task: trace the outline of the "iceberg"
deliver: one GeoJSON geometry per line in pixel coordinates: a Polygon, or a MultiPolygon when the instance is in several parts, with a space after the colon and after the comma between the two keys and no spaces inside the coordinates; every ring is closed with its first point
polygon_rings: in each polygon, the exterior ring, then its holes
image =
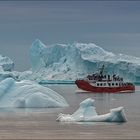
{"type": "Polygon", "coordinates": [[[32,81],[27,80],[23,80],[19,82],[16,81],[12,78],[6,78],[6,79],[0,82],[0,107],[10,107],[29,108],[45,108],[64,107],[68,106],[68,105],[64,98],[60,95],[54,91],[46,87],[44,87],[32,81]]]}
{"type": "Polygon", "coordinates": [[[14,67],[14,65],[13,61],[9,58],[5,56],[0,56],[0,81],[1,81],[6,78],[11,77],[15,79],[16,80],[25,80],[23,79],[29,80],[36,81],[41,84],[48,83],[73,83],[77,79],[82,78],[99,70],[99,69],[104,63],[105,67],[105,73],[108,74],[113,75],[114,73],[124,78],[125,81],[129,82],[140,83],[140,58],[123,54],[115,54],[111,52],[109,52],[98,46],[93,43],[87,43],[89,44],[83,43],[61,44],[57,44],[47,45],[47,46],[44,44],[38,39],[33,42],[29,52],[31,67],[31,69],[23,72],[13,71],[14,67]]]}
{"type": "Polygon", "coordinates": [[[9,57],[0,55],[0,68],[1,66],[0,71],[1,73],[1,70],[8,71],[12,71],[14,68],[14,63],[9,57]]]}
{"type": "Polygon", "coordinates": [[[32,73],[29,77],[29,79],[38,81],[39,82],[47,80],[58,80],[69,81],[73,81],[78,78],[82,78],[86,76],[87,74],[91,74],[96,71],[104,64],[106,69],[106,74],[115,74],[119,75],[128,81],[140,83],[140,58],[132,56],[121,54],[115,54],[111,52],[109,52],[98,46],[93,43],[84,44],[84,43],[63,44],[59,44],[47,45],[47,46],[37,39],[32,45],[30,49],[30,57],[32,73]]]}
{"type": "Polygon", "coordinates": [[[125,122],[127,121],[124,111],[123,107],[121,107],[115,108],[110,110],[110,113],[109,113],[102,115],[98,115],[96,111],[96,109],[94,105],[94,100],[90,98],[87,99],[80,103],[80,106],[78,110],[71,115],[69,114],[63,114],[61,113],[59,114],[57,119],[55,120],[62,122],[117,122],[122,123],[120,122],[125,122]]]}
{"type": "Polygon", "coordinates": [[[2,67],[0,65],[0,81],[1,81],[7,78],[12,78],[18,81],[20,80],[24,80],[29,78],[28,77],[32,74],[32,71],[26,71],[22,72],[16,71],[4,71],[2,67]]]}
{"type": "Polygon", "coordinates": [[[14,70],[14,63],[9,57],[0,55],[0,81],[1,81],[5,79],[10,77],[15,79],[18,80],[21,74],[22,76],[24,72],[25,74],[25,72],[12,71],[14,70]]]}

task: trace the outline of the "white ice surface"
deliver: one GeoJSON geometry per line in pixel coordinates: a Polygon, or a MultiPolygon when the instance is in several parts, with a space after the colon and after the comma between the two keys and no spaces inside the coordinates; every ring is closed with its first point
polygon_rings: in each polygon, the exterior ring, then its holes
{"type": "Polygon", "coordinates": [[[64,98],[60,95],[54,91],[46,87],[44,87],[36,83],[31,81],[25,80],[18,82],[11,78],[8,78],[0,82],[0,107],[21,107],[26,108],[24,107],[31,108],[41,108],[49,107],[47,108],[54,107],[63,107],[68,106],[68,105],[64,98]]]}
{"type": "Polygon", "coordinates": [[[110,113],[102,115],[98,115],[95,108],[94,104],[94,100],[90,98],[87,99],[80,103],[80,105],[79,109],[72,114],[73,115],[68,114],[64,114],[60,113],[58,116],[57,121],[66,122],[126,122],[127,120],[124,113],[123,107],[121,107],[115,108],[110,110],[110,113]]]}

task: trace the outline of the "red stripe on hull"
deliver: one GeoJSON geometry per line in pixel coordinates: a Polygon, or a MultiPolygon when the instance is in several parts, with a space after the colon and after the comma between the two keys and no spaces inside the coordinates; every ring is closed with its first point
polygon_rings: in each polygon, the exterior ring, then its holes
{"type": "Polygon", "coordinates": [[[117,87],[98,87],[90,85],[87,81],[81,80],[76,80],[75,82],[78,87],[79,88],[86,91],[98,93],[109,93],[124,92],[134,92],[135,90],[135,86],[133,85],[129,85],[117,87]]]}

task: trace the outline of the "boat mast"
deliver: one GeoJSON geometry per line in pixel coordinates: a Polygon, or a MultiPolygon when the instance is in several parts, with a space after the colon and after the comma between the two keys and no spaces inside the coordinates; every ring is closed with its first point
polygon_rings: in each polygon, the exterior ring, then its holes
{"type": "Polygon", "coordinates": [[[104,69],[105,65],[104,67],[104,64],[103,64],[100,71],[100,75],[103,75],[104,69]]]}

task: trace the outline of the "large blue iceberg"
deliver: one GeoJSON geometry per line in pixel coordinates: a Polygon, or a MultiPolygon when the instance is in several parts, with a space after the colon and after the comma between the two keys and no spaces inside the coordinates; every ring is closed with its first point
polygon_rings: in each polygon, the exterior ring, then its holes
{"type": "Polygon", "coordinates": [[[68,114],[64,114],[60,113],[58,116],[57,121],[66,122],[125,122],[127,121],[126,117],[124,113],[123,107],[121,107],[115,108],[110,110],[110,113],[109,113],[102,115],[98,115],[95,108],[94,104],[94,100],[90,98],[87,99],[80,103],[80,105],[79,109],[72,114],[73,115],[68,114]]]}
{"type": "Polygon", "coordinates": [[[36,40],[32,45],[30,49],[30,54],[31,66],[33,74],[30,75],[30,79],[39,81],[46,80],[74,80],[78,78],[81,78],[96,71],[104,64],[106,69],[104,71],[108,74],[113,74],[115,73],[123,77],[125,80],[140,83],[140,58],[135,57],[122,54],[115,54],[111,52],[106,51],[100,47],[92,43],[86,44],[80,43],[66,44],[62,44],[44,45],[40,40],[36,40]]]}
{"type": "Polygon", "coordinates": [[[129,82],[130,81],[136,83],[140,83],[140,58],[132,56],[130,56],[122,54],[115,54],[111,52],[109,52],[98,46],[92,43],[86,44],[81,43],[65,44],[61,44],[45,45],[38,39],[33,42],[29,52],[30,55],[31,69],[27,71],[22,72],[12,71],[14,67],[14,63],[13,62],[10,58],[6,57],[4,57],[0,55],[0,81],[6,78],[11,77],[17,80],[22,80],[27,79],[39,82],[40,83],[48,83],[57,82],[62,83],[65,81],[68,83],[73,83],[74,80],[78,78],[82,78],[92,73],[97,71],[104,63],[105,67],[105,70],[106,74],[115,74],[119,75],[129,82]]]}
{"type": "Polygon", "coordinates": [[[19,82],[16,81],[12,78],[6,78],[6,79],[0,82],[0,107],[15,107],[26,108],[24,107],[31,108],[43,108],[48,107],[46,108],[60,107],[64,107],[68,106],[68,105],[64,98],[60,95],[54,91],[46,87],[44,87],[32,81],[27,80],[23,80],[19,82]]]}

